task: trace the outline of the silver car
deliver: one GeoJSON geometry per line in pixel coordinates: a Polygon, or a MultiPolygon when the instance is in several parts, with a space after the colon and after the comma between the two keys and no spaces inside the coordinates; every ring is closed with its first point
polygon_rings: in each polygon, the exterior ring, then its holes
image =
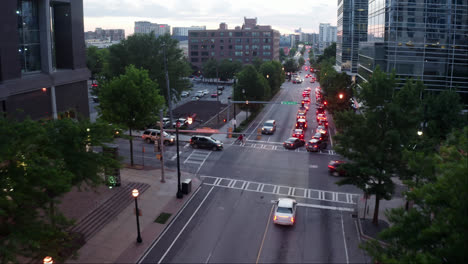
{"type": "Polygon", "coordinates": [[[262,128],[262,134],[273,134],[276,130],[276,124],[275,120],[267,120],[264,124],[262,128]]]}
{"type": "Polygon", "coordinates": [[[296,200],[288,198],[279,198],[275,205],[274,212],[273,222],[276,224],[285,225],[294,225],[296,218],[295,220],[296,212],[296,207],[297,203],[296,200]]]}

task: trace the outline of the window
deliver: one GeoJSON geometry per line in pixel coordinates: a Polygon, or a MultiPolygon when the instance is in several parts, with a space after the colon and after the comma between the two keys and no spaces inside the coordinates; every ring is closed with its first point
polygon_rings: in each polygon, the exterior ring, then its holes
{"type": "Polygon", "coordinates": [[[248,50],[249,49],[249,45],[245,45],[245,49],[248,50]]]}
{"type": "Polygon", "coordinates": [[[21,63],[21,68],[22,72],[26,72],[39,71],[41,68],[40,43],[40,36],[38,14],[38,6],[37,1],[29,0],[20,0],[18,3],[18,21],[19,43],[19,52],[21,63]]]}
{"type": "Polygon", "coordinates": [[[235,50],[242,50],[242,45],[235,45],[235,50]]]}
{"type": "Polygon", "coordinates": [[[264,43],[270,43],[270,39],[269,38],[265,38],[264,41],[264,43]]]}
{"type": "Polygon", "coordinates": [[[232,37],[232,32],[229,32],[229,36],[232,37]]]}
{"type": "Polygon", "coordinates": [[[199,59],[197,58],[191,58],[191,62],[199,62],[199,59]]]}
{"type": "Polygon", "coordinates": [[[237,37],[241,37],[242,36],[242,32],[235,32],[235,36],[237,37]]]}
{"type": "Polygon", "coordinates": [[[198,50],[198,45],[191,45],[191,49],[198,50]]]}
{"type": "Polygon", "coordinates": [[[215,52],[211,52],[211,56],[215,56],[215,52]]]}
{"type": "Polygon", "coordinates": [[[259,32],[252,32],[252,37],[258,37],[259,36],[259,32]]]}
{"type": "Polygon", "coordinates": [[[197,39],[190,39],[190,42],[193,43],[197,43],[200,41],[197,39]]]}
{"type": "Polygon", "coordinates": [[[199,33],[197,32],[189,32],[189,36],[194,37],[198,37],[199,35],[199,33]]]}
{"type": "Polygon", "coordinates": [[[252,45],[252,49],[255,50],[259,49],[258,48],[258,45],[252,45]]]}
{"type": "Polygon", "coordinates": [[[212,36],[210,37],[212,37],[216,36],[215,35],[214,31],[213,33],[212,31],[210,35],[212,36]]]}
{"type": "Polygon", "coordinates": [[[235,54],[235,56],[242,56],[243,54],[243,52],[241,51],[236,51],[235,54]]]}
{"type": "Polygon", "coordinates": [[[269,45],[263,45],[263,49],[266,50],[270,50],[271,48],[271,46],[269,45]]]}
{"type": "Polygon", "coordinates": [[[224,36],[224,32],[220,32],[219,34],[222,38],[224,36]]]}
{"type": "Polygon", "coordinates": [[[224,39],[222,39],[221,38],[220,43],[224,43],[224,39]]]}
{"type": "Polygon", "coordinates": [[[224,51],[220,51],[219,55],[220,53],[220,56],[224,56],[224,51]]]}
{"type": "Polygon", "coordinates": [[[271,37],[271,32],[263,32],[263,36],[266,37],[271,37]]]}
{"type": "Polygon", "coordinates": [[[220,50],[223,50],[224,48],[224,46],[220,46],[220,50]]]}
{"type": "Polygon", "coordinates": [[[271,52],[265,52],[264,50],[263,55],[264,56],[270,56],[271,54],[271,52]]]}
{"type": "Polygon", "coordinates": [[[207,49],[208,46],[206,45],[202,45],[201,48],[203,49],[207,49]]]}
{"type": "Polygon", "coordinates": [[[215,45],[211,45],[211,49],[214,49],[215,47],[215,45]]]}
{"type": "Polygon", "coordinates": [[[201,51],[201,56],[208,56],[208,52],[206,51],[202,52],[201,51]]]}
{"type": "Polygon", "coordinates": [[[257,51],[253,51],[252,54],[252,56],[257,56],[257,51]]]}
{"type": "Polygon", "coordinates": [[[259,39],[252,39],[252,43],[259,43],[260,42],[259,39]]]}
{"type": "Polygon", "coordinates": [[[229,45],[229,49],[232,49],[232,45],[229,45]]]}
{"type": "Polygon", "coordinates": [[[200,35],[202,37],[207,37],[207,32],[201,32],[200,35]]]}
{"type": "Polygon", "coordinates": [[[238,38],[236,38],[235,41],[236,44],[238,44],[242,43],[242,39],[238,38]]]}
{"type": "Polygon", "coordinates": [[[197,51],[192,51],[191,54],[191,56],[198,56],[199,54],[199,52],[197,51]]]}
{"type": "Polygon", "coordinates": [[[208,57],[203,57],[205,58],[201,58],[201,62],[206,62],[208,59],[208,57]]]}
{"type": "Polygon", "coordinates": [[[245,39],[245,43],[249,43],[250,41],[250,39],[245,39]]]}

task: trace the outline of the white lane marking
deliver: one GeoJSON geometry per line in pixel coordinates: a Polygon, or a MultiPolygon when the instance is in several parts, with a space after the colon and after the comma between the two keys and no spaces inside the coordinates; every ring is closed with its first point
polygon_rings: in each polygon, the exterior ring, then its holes
{"type": "Polygon", "coordinates": [[[318,165],[309,165],[309,168],[318,168],[318,165]]]}
{"type": "Polygon", "coordinates": [[[279,185],[267,184],[256,182],[247,181],[230,179],[231,178],[225,178],[209,176],[199,176],[203,179],[206,178],[211,179],[215,179],[213,183],[202,183],[207,185],[233,189],[242,190],[265,193],[272,194],[282,195],[286,195],[301,198],[306,198],[314,200],[321,200],[331,202],[346,204],[356,204],[352,197],[358,197],[358,194],[337,192],[320,190],[310,189],[306,189],[298,187],[285,186],[279,185]],[[230,181],[243,181],[243,187],[234,187],[235,183],[230,181]],[[345,201],[338,199],[339,195],[346,196],[351,197],[345,201]],[[272,191],[264,191],[265,185],[274,187],[272,191]],[[332,195],[332,199],[326,199],[325,193],[329,193],[332,195]],[[230,184],[226,185],[219,184],[223,181],[229,181],[230,184]],[[303,195],[298,194],[296,191],[297,190],[305,191],[303,195]],[[250,184],[256,184],[257,187],[253,186],[253,188],[249,189],[250,184]],[[316,193],[315,197],[312,196],[312,192],[316,193]]]}
{"type": "Polygon", "coordinates": [[[348,264],[349,264],[349,260],[348,255],[347,246],[345,234],[344,228],[344,224],[342,212],[341,213],[341,220],[342,228],[343,238],[345,250],[346,262],[348,264]]]}
{"type": "Polygon", "coordinates": [[[206,261],[205,260],[205,264],[209,263],[210,258],[211,258],[212,253],[211,251],[206,261]]]}
{"type": "Polygon", "coordinates": [[[359,232],[358,225],[356,220],[354,220],[355,225],[358,239],[359,241],[360,244],[361,242],[361,237],[359,232]]]}
{"type": "Polygon", "coordinates": [[[179,211],[177,214],[169,224],[164,230],[157,238],[152,244],[150,248],[147,249],[145,254],[139,259],[138,264],[140,264],[147,256],[157,244],[165,234],[170,228],[191,201],[201,189],[200,186],[192,195],[189,199],[183,206],[179,211]]]}
{"type": "MultiPolygon", "coordinates": [[[[173,161],[177,158],[177,154],[178,153],[174,154],[175,155],[171,157],[170,160],[173,161]]],[[[182,151],[179,151],[179,155],[182,154],[182,151]]]]}
{"type": "Polygon", "coordinates": [[[168,252],[172,249],[173,246],[180,236],[185,229],[191,221],[195,215],[201,207],[214,188],[214,185],[209,191],[197,208],[189,219],[180,231],[169,247],[167,249],[161,258],[158,262],[158,264],[160,264],[166,256],[168,252]]]}
{"type": "Polygon", "coordinates": [[[212,152],[209,152],[205,159],[203,161],[200,165],[196,172],[197,175],[198,173],[199,172],[201,168],[204,164],[207,159],[212,152]]]}
{"type": "Polygon", "coordinates": [[[270,140],[270,137],[268,137],[267,142],[271,141],[270,140]]]}

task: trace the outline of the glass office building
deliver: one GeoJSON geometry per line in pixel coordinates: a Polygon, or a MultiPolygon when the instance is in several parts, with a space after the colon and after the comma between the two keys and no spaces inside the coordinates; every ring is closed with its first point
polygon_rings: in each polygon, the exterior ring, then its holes
{"type": "Polygon", "coordinates": [[[368,28],[367,41],[360,43],[358,74],[358,81],[367,81],[378,64],[383,71],[390,72],[395,69],[400,85],[408,78],[423,80],[427,90],[440,91],[448,89],[457,91],[463,99],[464,103],[468,105],[468,0],[409,0],[405,1],[391,0],[369,0],[368,11],[368,28]]]}
{"type": "Polygon", "coordinates": [[[341,71],[345,71],[353,74],[357,73],[358,56],[359,48],[359,42],[367,40],[367,23],[368,15],[367,11],[368,5],[368,0],[338,0],[337,27],[336,59],[336,64],[341,71]]]}

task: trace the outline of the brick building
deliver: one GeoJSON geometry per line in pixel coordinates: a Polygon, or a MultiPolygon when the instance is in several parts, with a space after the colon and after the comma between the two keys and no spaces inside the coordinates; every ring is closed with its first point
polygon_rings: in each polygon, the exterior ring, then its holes
{"type": "Polygon", "coordinates": [[[227,23],[221,23],[219,29],[211,30],[189,30],[189,62],[199,69],[202,67],[203,63],[211,58],[218,60],[227,59],[233,61],[237,60],[245,64],[249,64],[257,58],[261,59],[262,61],[279,60],[279,47],[280,35],[279,31],[273,29],[268,25],[257,25],[257,18],[250,19],[245,17],[242,27],[237,26],[235,29],[228,29],[227,23]]]}

